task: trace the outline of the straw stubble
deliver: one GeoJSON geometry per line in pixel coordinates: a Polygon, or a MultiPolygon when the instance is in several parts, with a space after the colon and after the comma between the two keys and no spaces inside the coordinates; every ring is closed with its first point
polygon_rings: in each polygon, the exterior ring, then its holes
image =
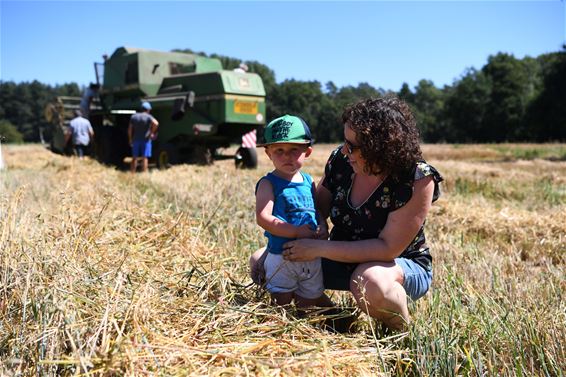
{"type": "MultiPolygon", "coordinates": [[[[550,160],[509,161],[509,154],[483,146],[464,148],[425,146],[425,153],[446,178],[444,197],[433,206],[426,228],[435,261],[433,290],[425,298],[410,306],[414,321],[408,332],[386,336],[374,322],[362,314],[349,334],[336,334],[321,328],[319,317],[298,318],[268,304],[268,297],[252,285],[246,271],[249,254],[263,245],[264,237],[255,223],[253,190],[258,178],[271,168],[261,150],[258,170],[236,170],[231,161],[220,161],[209,167],[186,165],[135,175],[111,169],[90,160],[81,161],[52,154],[38,146],[4,146],[7,170],[0,172],[0,243],[1,253],[0,352],[2,374],[47,375],[87,374],[244,375],[384,375],[413,373],[430,374],[514,374],[519,368],[541,374],[564,370],[564,305],[559,299],[564,288],[564,193],[565,162],[550,160]],[[507,350],[520,348],[526,351],[520,358],[507,350]]],[[[319,180],[331,146],[318,145],[304,169],[319,180]]],[[[333,293],[333,299],[344,306],[354,306],[350,295],[333,293]]]]}

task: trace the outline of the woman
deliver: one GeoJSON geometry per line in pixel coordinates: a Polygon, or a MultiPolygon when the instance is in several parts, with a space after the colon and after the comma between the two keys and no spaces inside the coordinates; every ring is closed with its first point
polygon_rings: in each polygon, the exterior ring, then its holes
{"type": "MultiPolygon", "coordinates": [[[[289,261],[308,261],[321,256],[325,289],[350,290],[360,308],[390,328],[401,329],[409,322],[407,296],[416,301],[428,291],[432,278],[432,259],[425,241],[424,226],[426,216],[432,204],[440,195],[439,184],[443,179],[435,169],[423,161],[415,122],[407,104],[395,97],[363,100],[347,108],[342,117],[344,128],[344,145],[332,152],[325,169],[325,174],[317,188],[317,204],[322,216],[330,219],[333,225],[329,240],[303,239],[287,242],[283,256],[289,261]]],[[[262,248],[251,257],[252,277],[256,282],[262,272],[262,248]]],[[[324,307],[330,303],[326,296],[319,304],[324,307]]]]}

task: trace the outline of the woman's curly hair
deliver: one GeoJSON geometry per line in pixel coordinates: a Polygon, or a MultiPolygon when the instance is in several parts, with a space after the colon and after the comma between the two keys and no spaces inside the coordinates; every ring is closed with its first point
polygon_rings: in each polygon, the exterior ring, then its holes
{"type": "Polygon", "coordinates": [[[407,104],[398,98],[394,97],[386,97],[382,98],[372,98],[360,101],[347,107],[342,114],[343,124],[350,127],[356,134],[356,141],[360,147],[361,156],[367,161],[366,171],[370,174],[376,174],[385,173],[397,178],[404,172],[410,171],[418,161],[422,159],[422,154],[419,143],[419,134],[414,117],[407,104]]]}

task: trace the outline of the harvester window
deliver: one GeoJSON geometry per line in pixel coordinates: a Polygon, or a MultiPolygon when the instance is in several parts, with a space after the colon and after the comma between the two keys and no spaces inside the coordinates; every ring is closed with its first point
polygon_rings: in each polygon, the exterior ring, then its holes
{"type": "Polygon", "coordinates": [[[169,64],[170,69],[170,73],[171,75],[187,73],[191,73],[195,72],[195,64],[187,64],[189,65],[171,62],[169,64]]]}
{"type": "Polygon", "coordinates": [[[125,74],[125,82],[126,84],[130,84],[137,83],[138,81],[138,66],[137,61],[133,61],[128,63],[127,68],[125,74]]]}

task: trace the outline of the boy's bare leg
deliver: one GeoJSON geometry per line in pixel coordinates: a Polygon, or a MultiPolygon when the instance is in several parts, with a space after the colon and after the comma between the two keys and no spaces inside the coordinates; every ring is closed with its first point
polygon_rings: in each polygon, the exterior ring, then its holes
{"type": "Polygon", "coordinates": [[[271,293],[271,298],[272,302],[280,306],[284,306],[290,304],[293,298],[293,292],[288,292],[286,293],[271,293]]]}
{"type": "Polygon", "coordinates": [[[250,271],[250,275],[254,283],[261,285],[265,282],[265,277],[264,262],[267,256],[266,246],[255,251],[250,257],[249,261],[250,271]]]}
{"type": "MultiPolygon", "coordinates": [[[[317,308],[321,306],[320,304],[324,302],[321,297],[312,299],[306,298],[295,294],[295,302],[297,309],[297,315],[302,318],[308,316],[311,311],[308,309],[313,308],[317,308]]],[[[318,309],[315,310],[318,312],[318,309]]]]}
{"type": "Polygon", "coordinates": [[[147,172],[148,170],[148,158],[144,158],[143,161],[143,172],[147,172]]]}
{"type": "Polygon", "coordinates": [[[300,296],[295,294],[295,303],[298,309],[299,308],[307,308],[317,306],[321,306],[320,304],[323,302],[321,298],[310,299],[306,298],[300,296]]]}

